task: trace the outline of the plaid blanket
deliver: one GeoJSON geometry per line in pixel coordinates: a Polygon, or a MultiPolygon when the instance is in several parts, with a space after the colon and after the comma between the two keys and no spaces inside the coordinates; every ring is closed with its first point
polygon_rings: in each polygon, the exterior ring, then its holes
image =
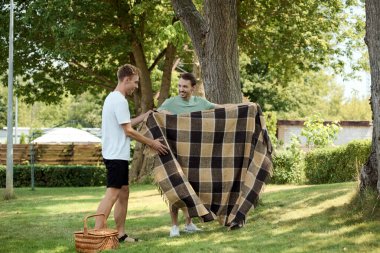
{"type": "Polygon", "coordinates": [[[260,193],[267,179],[271,176],[272,170],[271,154],[272,150],[261,109],[259,105],[251,103],[234,105],[224,108],[177,115],[168,115],[156,112],[149,115],[141,131],[145,136],[156,139],[161,137],[170,149],[170,153],[166,155],[156,155],[154,166],[154,177],[160,188],[170,204],[171,208],[180,208],[190,217],[201,217],[204,222],[218,219],[220,223],[228,226],[233,222],[244,221],[249,210],[256,205],[260,193]]]}

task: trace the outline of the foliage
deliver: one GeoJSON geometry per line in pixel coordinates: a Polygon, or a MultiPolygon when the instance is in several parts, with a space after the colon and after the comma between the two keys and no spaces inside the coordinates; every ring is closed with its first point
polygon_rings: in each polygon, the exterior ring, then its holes
{"type": "MultiPolygon", "coordinates": [[[[36,102],[32,105],[27,104],[19,98],[18,107],[18,127],[27,127],[38,128],[62,126],[70,126],[79,128],[88,127],[100,127],[101,123],[101,114],[102,106],[106,93],[102,92],[98,94],[93,94],[88,91],[76,96],[68,95],[61,100],[59,104],[46,104],[42,102],[36,102]]],[[[0,86],[0,98],[6,89],[0,86]]],[[[4,108],[0,107],[0,111],[4,108]]]]}
{"type": "Polygon", "coordinates": [[[44,130],[38,129],[30,129],[30,132],[28,138],[28,143],[30,143],[34,140],[38,138],[44,134],[43,131],[44,130]]]}
{"type": "MultiPolygon", "coordinates": [[[[317,73],[312,73],[304,74],[308,81],[309,82],[299,83],[300,87],[291,86],[289,89],[298,90],[289,94],[293,95],[288,97],[286,93],[272,94],[275,97],[280,97],[279,99],[284,101],[285,108],[277,106],[279,110],[278,114],[278,118],[285,119],[306,119],[310,114],[310,112],[321,115],[321,117],[327,120],[335,120],[339,121],[344,120],[357,120],[372,121],[372,114],[368,97],[360,97],[356,91],[352,92],[350,97],[344,99],[344,87],[335,83],[332,79],[322,72],[317,73]],[[291,109],[290,111],[286,111],[286,109],[291,109]],[[294,103],[291,101],[296,100],[294,103]]],[[[264,106],[272,108],[271,100],[263,100],[264,106]]],[[[260,96],[257,98],[253,97],[253,99],[261,100],[260,96]]],[[[254,94],[260,94],[261,90],[254,94]]],[[[274,105],[278,105],[277,101],[274,105]]],[[[265,91],[263,95],[267,94],[265,91]]]]}
{"type": "Polygon", "coordinates": [[[371,121],[372,119],[372,113],[370,105],[370,101],[369,97],[359,97],[358,92],[353,91],[351,97],[345,101],[339,110],[338,114],[337,114],[340,120],[364,120],[371,121]]]}
{"type": "Polygon", "coordinates": [[[267,112],[262,113],[264,114],[266,126],[270,140],[274,149],[279,145],[281,145],[281,143],[278,143],[278,140],[276,136],[277,126],[277,116],[276,112],[267,111],[267,112]]]}
{"type": "MultiPolygon", "coordinates": [[[[68,93],[80,94],[87,90],[98,93],[100,89],[112,89],[115,84],[115,73],[118,65],[131,61],[132,50],[131,42],[135,41],[142,45],[147,66],[151,65],[169,42],[176,44],[179,58],[187,60],[191,54],[189,40],[180,22],[175,20],[169,1],[165,0],[121,2],[117,4],[111,1],[49,1],[36,0],[17,2],[15,9],[15,75],[21,77],[16,79],[16,91],[29,103],[42,100],[52,104],[68,93]]],[[[345,53],[350,56],[349,50],[363,46],[362,38],[363,28],[362,15],[346,11],[348,7],[358,5],[357,1],[322,1],[311,0],[289,3],[276,0],[256,0],[254,1],[238,1],[239,39],[239,46],[242,52],[249,56],[254,65],[251,73],[264,74],[266,82],[260,82],[259,86],[269,92],[273,86],[280,86],[285,90],[289,82],[304,72],[317,70],[323,67],[333,65],[339,68],[344,63],[339,60],[334,63],[332,59],[337,59],[336,55],[345,53]],[[340,43],[347,43],[344,47],[336,46],[340,43]]],[[[0,69],[7,70],[8,38],[8,26],[0,26],[0,69]]],[[[9,24],[9,5],[7,1],[0,1],[0,23],[9,24]]],[[[7,75],[3,75],[3,84],[7,75]]]]}
{"type": "Polygon", "coordinates": [[[274,172],[272,177],[271,182],[277,184],[300,184],[305,182],[304,165],[304,158],[305,154],[301,149],[300,142],[296,136],[292,137],[291,145],[284,150],[280,150],[275,153],[273,159],[274,172]]]}
{"type": "Polygon", "coordinates": [[[308,147],[316,148],[321,147],[325,147],[333,144],[333,142],[337,137],[337,135],[341,128],[337,122],[334,122],[330,124],[324,125],[323,119],[318,115],[313,115],[305,121],[304,126],[301,132],[301,136],[306,137],[306,142],[308,147]]]}
{"type": "Polygon", "coordinates": [[[357,179],[358,173],[361,167],[367,160],[369,156],[371,148],[371,142],[367,140],[365,141],[353,141],[346,145],[333,148],[325,148],[315,149],[307,153],[305,160],[305,172],[308,182],[312,184],[335,183],[340,182],[353,181],[357,179]]]}
{"type": "MultiPolygon", "coordinates": [[[[71,166],[55,165],[34,165],[35,175],[35,186],[40,187],[44,187],[85,186],[98,186],[105,185],[106,173],[104,166],[78,166],[69,165],[71,166]]],[[[14,187],[28,187],[31,183],[31,166],[18,165],[14,167],[14,187]]],[[[0,166],[0,187],[5,187],[6,171],[5,166],[0,166]]]]}
{"type": "MultiPolygon", "coordinates": [[[[15,57],[14,71],[16,76],[22,77],[22,80],[17,79],[16,91],[23,96],[28,103],[39,101],[50,103],[58,102],[67,92],[76,95],[88,90],[96,94],[103,89],[112,90],[116,83],[115,73],[119,65],[135,60],[132,56],[132,42],[142,44],[145,64],[151,64],[165,48],[169,41],[176,45],[181,45],[186,37],[179,22],[173,22],[174,14],[170,7],[169,2],[164,0],[124,2],[117,3],[112,1],[63,1],[55,0],[47,2],[42,0],[17,2],[15,9],[15,57]]],[[[6,70],[7,48],[7,26],[0,26],[0,68],[6,70]]],[[[7,24],[9,19],[9,6],[7,1],[1,1],[0,16],[0,23],[7,24]]]]}
{"type": "Polygon", "coordinates": [[[0,128],[2,128],[7,125],[7,107],[3,98],[3,95],[2,97],[0,93],[0,128]]]}
{"type": "Polygon", "coordinates": [[[19,144],[27,144],[27,135],[25,133],[21,133],[20,140],[19,139],[19,144]]]}
{"type": "Polygon", "coordinates": [[[239,24],[240,31],[239,38],[239,44],[241,51],[252,57],[253,71],[262,79],[285,82],[310,71],[318,71],[328,66],[341,71],[344,64],[343,55],[351,57],[353,49],[365,49],[362,39],[364,35],[364,12],[355,12],[350,8],[363,8],[363,4],[358,1],[344,1],[340,0],[326,1],[311,0],[286,2],[275,0],[258,0],[254,1],[240,1],[239,24]]]}
{"type": "Polygon", "coordinates": [[[269,78],[263,78],[251,72],[252,61],[246,57],[241,57],[241,74],[242,90],[244,94],[251,101],[259,103],[265,110],[278,111],[281,118],[303,118],[310,114],[311,109],[313,112],[328,111],[327,106],[332,107],[336,107],[336,103],[340,104],[340,100],[336,101],[334,99],[343,97],[343,87],[338,86],[334,81],[332,74],[329,75],[323,71],[315,72],[304,72],[301,76],[295,77],[285,83],[282,79],[269,80],[269,78]]]}

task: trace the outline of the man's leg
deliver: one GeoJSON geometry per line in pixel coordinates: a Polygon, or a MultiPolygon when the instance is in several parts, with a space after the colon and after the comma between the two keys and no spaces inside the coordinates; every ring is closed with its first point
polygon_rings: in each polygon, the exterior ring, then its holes
{"type": "MultiPolygon", "coordinates": [[[[108,189],[107,187],[106,193],[104,197],[101,201],[99,205],[96,213],[98,214],[102,213],[105,214],[105,219],[107,220],[113,206],[117,200],[120,192],[120,189],[114,188],[109,187],[108,189]]],[[[103,217],[99,216],[97,218],[96,216],[95,228],[98,229],[103,228],[103,217]]]]}
{"type": "Polygon", "coordinates": [[[178,226],[178,209],[172,208],[174,209],[170,210],[170,214],[172,223],[172,226],[178,226]]]}
{"type": "Polygon", "coordinates": [[[186,222],[185,220],[186,225],[190,225],[188,224],[192,223],[192,218],[188,217],[186,217],[186,222]]]}
{"type": "Polygon", "coordinates": [[[119,196],[116,202],[114,210],[114,217],[116,225],[119,234],[119,238],[125,234],[125,224],[127,213],[128,206],[129,192],[129,187],[128,185],[124,185],[120,190],[119,196]]]}
{"type": "Polygon", "coordinates": [[[180,236],[178,222],[178,209],[173,207],[174,208],[170,209],[170,214],[172,223],[172,227],[170,231],[170,237],[173,237],[180,236]]]}
{"type": "Polygon", "coordinates": [[[193,232],[200,231],[202,230],[200,229],[193,223],[192,222],[192,218],[188,217],[186,217],[185,226],[185,227],[184,231],[187,232],[191,232],[189,233],[193,232]]]}

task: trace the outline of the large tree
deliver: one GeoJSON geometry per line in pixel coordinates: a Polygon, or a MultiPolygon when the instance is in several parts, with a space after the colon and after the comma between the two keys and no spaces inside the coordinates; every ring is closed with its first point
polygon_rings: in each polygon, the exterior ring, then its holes
{"type": "Polygon", "coordinates": [[[325,67],[330,66],[336,69],[341,69],[344,64],[337,55],[350,54],[352,49],[356,44],[354,40],[348,42],[344,39],[355,37],[354,28],[349,29],[345,24],[353,22],[355,27],[361,27],[356,23],[356,19],[346,19],[350,14],[345,11],[347,7],[356,3],[356,1],[333,0],[329,1],[307,0],[299,1],[261,0],[231,0],[227,1],[219,0],[206,0],[200,5],[199,1],[185,0],[172,0],[173,7],[177,15],[184,25],[191,39],[200,62],[206,95],[211,101],[219,103],[232,103],[241,101],[237,42],[239,42],[239,50],[246,53],[258,67],[258,71],[265,70],[264,74],[272,85],[281,86],[286,86],[288,82],[308,71],[317,71],[325,67]],[[347,43],[348,47],[336,46],[347,43]]]}
{"type": "Polygon", "coordinates": [[[180,18],[192,40],[194,48],[199,60],[205,89],[206,96],[212,101],[216,103],[237,103],[242,101],[242,97],[239,84],[240,80],[238,58],[238,45],[237,34],[238,30],[237,17],[237,0],[204,0],[203,16],[199,13],[191,0],[172,0],[174,10],[179,18],[180,18]]]}
{"type": "Polygon", "coordinates": [[[370,156],[367,162],[363,167],[360,174],[360,181],[361,189],[369,188],[376,189],[380,194],[380,115],[380,1],[376,0],[365,0],[366,18],[366,32],[365,41],[367,45],[369,54],[371,78],[371,105],[373,116],[373,124],[372,147],[370,156]]]}
{"type": "MultiPolygon", "coordinates": [[[[87,90],[98,92],[102,90],[113,90],[116,83],[116,70],[119,65],[129,62],[138,66],[142,72],[140,89],[138,95],[135,99],[137,109],[144,111],[153,108],[153,94],[151,74],[162,58],[167,57],[164,69],[163,86],[170,85],[171,69],[170,64],[173,65],[176,48],[179,42],[176,37],[177,30],[181,27],[173,22],[174,14],[168,1],[163,0],[145,1],[119,1],[115,0],[103,1],[86,1],[33,0],[29,1],[17,1],[15,11],[15,75],[22,76],[24,81],[18,83],[16,90],[26,101],[32,103],[36,101],[55,102],[66,93],[80,94],[87,90]]],[[[6,70],[6,55],[7,43],[5,39],[7,35],[6,26],[0,26],[0,65],[2,70],[6,70]]],[[[9,7],[6,0],[2,0],[0,10],[1,14],[0,22],[6,25],[9,7]]]]}

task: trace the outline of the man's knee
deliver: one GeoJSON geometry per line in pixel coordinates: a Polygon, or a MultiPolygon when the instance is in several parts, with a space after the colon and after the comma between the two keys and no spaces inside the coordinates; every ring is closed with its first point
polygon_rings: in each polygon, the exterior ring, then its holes
{"type": "Polygon", "coordinates": [[[129,186],[127,185],[123,185],[125,186],[122,186],[121,190],[120,188],[119,198],[128,199],[129,197],[129,186]]]}
{"type": "Polygon", "coordinates": [[[118,198],[120,194],[121,190],[116,188],[107,188],[106,194],[105,198],[106,198],[110,201],[114,203],[118,198]]]}

